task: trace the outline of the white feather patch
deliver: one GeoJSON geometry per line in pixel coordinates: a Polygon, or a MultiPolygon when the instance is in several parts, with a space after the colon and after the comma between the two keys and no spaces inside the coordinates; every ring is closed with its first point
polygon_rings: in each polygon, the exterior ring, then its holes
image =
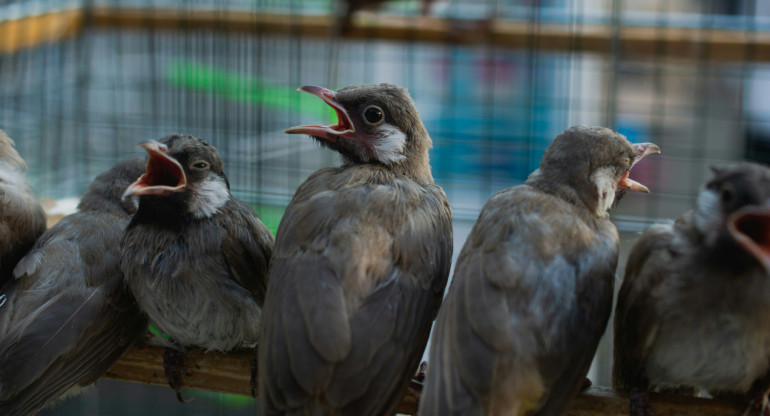
{"type": "Polygon", "coordinates": [[[402,153],[406,143],[406,135],[397,127],[387,123],[384,123],[375,129],[373,142],[371,148],[375,158],[381,162],[387,164],[399,162],[406,158],[402,153]]]}
{"type": "Polygon", "coordinates": [[[211,176],[194,187],[189,210],[196,218],[205,218],[210,217],[218,212],[220,208],[224,206],[230,196],[225,181],[219,176],[211,174],[211,176]]]}
{"type": "Polygon", "coordinates": [[[610,209],[615,199],[615,195],[618,179],[615,175],[612,168],[608,167],[604,167],[598,169],[592,173],[590,179],[595,184],[598,196],[596,212],[597,216],[602,217],[607,217],[609,209],[610,209]]]}
{"type": "Polygon", "coordinates": [[[708,189],[703,189],[698,195],[696,203],[696,208],[694,212],[694,219],[696,228],[704,233],[708,230],[710,225],[720,222],[722,215],[719,201],[719,197],[715,191],[708,189]]]}

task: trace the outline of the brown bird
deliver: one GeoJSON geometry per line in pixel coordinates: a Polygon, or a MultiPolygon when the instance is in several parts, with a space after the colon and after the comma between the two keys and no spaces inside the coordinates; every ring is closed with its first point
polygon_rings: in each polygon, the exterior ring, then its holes
{"type": "Polygon", "coordinates": [[[148,322],[125,289],[119,266],[120,239],[131,215],[136,211],[136,201],[122,201],[121,196],[126,187],[143,173],[144,161],[138,158],[119,163],[93,181],[79,203],[77,212],[64,218],[45,232],[26,256],[20,260],[14,272],[15,278],[0,291],[7,301],[0,303],[0,415],[25,415],[37,412],[63,395],[69,395],[94,382],[108,371],[127,348],[146,334],[148,322]]]}
{"type": "Polygon", "coordinates": [[[265,415],[291,414],[320,415],[386,415],[395,413],[421,357],[448,278],[452,249],[451,211],[443,190],[432,181],[428,152],[432,142],[406,89],[388,84],[348,86],[336,92],[318,87],[303,87],[299,89],[317,95],[335,110],[339,120],[337,125],[293,127],[285,131],[291,134],[308,134],[323,145],[343,154],[343,166],[317,170],[298,188],[279,225],[265,306],[259,357],[260,405],[265,415]]]}
{"type": "Polygon", "coordinates": [[[125,191],[125,196],[139,196],[139,206],[123,236],[120,264],[126,283],[142,310],[147,313],[153,326],[171,337],[163,361],[169,383],[181,401],[182,374],[186,374],[182,352],[189,347],[200,347],[208,350],[229,351],[243,344],[258,342],[261,308],[265,295],[267,270],[273,246],[273,237],[250,206],[231,195],[228,181],[223,169],[223,162],[216,148],[199,138],[187,135],[171,134],[158,141],[148,141],[141,144],[148,154],[147,171],[125,191]]]}
{"type": "Polygon", "coordinates": [[[770,272],[770,168],[755,164],[743,163],[730,168],[714,169],[714,177],[699,194],[695,209],[685,214],[674,223],[653,226],[638,239],[631,251],[617,302],[615,318],[613,383],[617,389],[632,390],[631,414],[651,414],[645,391],[656,389],[696,388],[706,390],[713,395],[722,393],[745,394],[760,400],[766,397],[770,379],[770,272]]]}
{"type": "Polygon", "coordinates": [[[603,127],[575,126],[557,136],[544,154],[539,169],[532,173],[524,184],[500,191],[486,203],[459,256],[450,288],[438,317],[430,351],[428,374],[420,405],[420,415],[560,415],[581,387],[611,312],[614,275],[618,257],[618,232],[608,217],[608,211],[617,199],[628,190],[648,192],[647,188],[627,177],[634,164],[647,154],[660,151],[656,144],[630,144],[624,136],[603,127]]]}
{"type": "MultiPolygon", "coordinates": [[[[46,228],[46,217],[43,209],[32,193],[27,182],[22,173],[28,166],[14,148],[14,142],[0,129],[0,204],[1,208],[0,213],[0,288],[11,278],[15,265],[27,252],[46,228]]],[[[0,305],[4,300],[0,296],[0,305]]]]}

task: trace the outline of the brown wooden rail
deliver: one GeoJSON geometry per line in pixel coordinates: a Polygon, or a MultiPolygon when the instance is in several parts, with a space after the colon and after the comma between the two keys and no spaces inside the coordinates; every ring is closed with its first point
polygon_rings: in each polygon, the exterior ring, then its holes
{"type": "MultiPolygon", "coordinates": [[[[87,25],[103,27],[166,30],[198,30],[239,31],[267,34],[291,34],[299,36],[334,36],[337,22],[333,16],[314,16],[251,12],[117,8],[96,8],[91,9],[62,11],[0,22],[0,52],[8,52],[62,39],[77,32],[87,25]]],[[[355,39],[373,39],[474,45],[480,44],[514,48],[534,48],[545,51],[569,51],[614,54],[612,26],[596,25],[539,24],[525,21],[493,20],[461,22],[431,17],[378,16],[370,13],[357,14],[356,25],[348,37],[355,39]]],[[[618,31],[617,52],[628,57],[667,57],[685,59],[728,61],[770,61],[770,32],[762,32],[688,28],[663,28],[623,26],[618,31]]]]}
{"type": "MultiPolygon", "coordinates": [[[[252,350],[243,350],[228,354],[218,353],[207,353],[195,349],[186,354],[186,367],[190,375],[183,380],[187,388],[243,395],[250,395],[249,377],[253,354],[252,350]]],[[[105,377],[109,379],[167,386],[162,367],[163,348],[154,346],[138,345],[126,352],[105,377]]],[[[743,404],[724,401],[669,395],[651,395],[651,404],[658,416],[740,416],[745,408],[743,404]]],[[[628,415],[629,402],[626,395],[604,387],[591,387],[576,399],[567,415],[572,416],[613,416],[628,415]]],[[[400,413],[416,414],[417,400],[412,392],[408,392],[400,408],[400,413]]],[[[169,395],[173,394],[169,388],[169,395]]]]}

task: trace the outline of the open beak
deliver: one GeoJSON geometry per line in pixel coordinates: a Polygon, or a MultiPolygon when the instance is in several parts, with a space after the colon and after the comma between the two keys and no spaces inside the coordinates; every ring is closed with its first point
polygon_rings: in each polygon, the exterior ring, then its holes
{"type": "Polygon", "coordinates": [[[135,195],[156,195],[161,196],[180,191],[186,188],[187,180],[184,170],[177,160],[171,157],[167,153],[168,150],[166,146],[153,140],[140,143],[139,146],[145,149],[148,154],[148,159],[146,167],[146,173],[128,187],[123,194],[123,198],[135,195]]]}
{"type": "Polygon", "coordinates": [[[337,124],[327,126],[319,125],[294,126],[283,131],[288,134],[306,134],[326,141],[335,142],[339,136],[355,134],[355,127],[346,109],[337,100],[337,92],[328,89],[316,86],[304,86],[297,89],[317,96],[334,109],[338,119],[337,124]]]}
{"type": "Polygon", "coordinates": [[[728,217],[727,223],[728,231],[738,244],[751,254],[770,272],[770,208],[766,207],[762,208],[754,206],[755,207],[747,207],[732,214],[728,217]]]}
{"type": "Polygon", "coordinates": [[[646,156],[653,153],[661,153],[660,147],[652,143],[642,143],[638,144],[632,144],[638,153],[631,163],[631,167],[624,174],[620,179],[619,186],[623,188],[627,188],[634,191],[646,193],[650,193],[649,189],[644,185],[629,178],[630,172],[634,165],[646,156]]]}

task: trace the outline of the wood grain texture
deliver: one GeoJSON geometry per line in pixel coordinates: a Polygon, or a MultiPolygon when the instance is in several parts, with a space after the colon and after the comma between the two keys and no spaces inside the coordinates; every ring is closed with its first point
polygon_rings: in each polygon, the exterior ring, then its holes
{"type": "MultiPolygon", "coordinates": [[[[247,348],[227,354],[197,350],[191,350],[186,355],[186,366],[190,376],[184,378],[186,388],[250,396],[249,380],[253,351],[247,348]]],[[[144,345],[137,345],[127,351],[104,377],[107,379],[167,386],[162,365],[163,347],[144,345]]],[[[649,398],[651,405],[658,415],[675,416],[740,416],[745,409],[743,404],[724,401],[673,395],[653,395],[649,398]]],[[[581,394],[571,405],[568,416],[623,416],[628,415],[629,402],[628,395],[603,387],[591,387],[581,394]]],[[[412,415],[417,413],[417,397],[409,390],[399,409],[400,413],[412,415]]]]}

